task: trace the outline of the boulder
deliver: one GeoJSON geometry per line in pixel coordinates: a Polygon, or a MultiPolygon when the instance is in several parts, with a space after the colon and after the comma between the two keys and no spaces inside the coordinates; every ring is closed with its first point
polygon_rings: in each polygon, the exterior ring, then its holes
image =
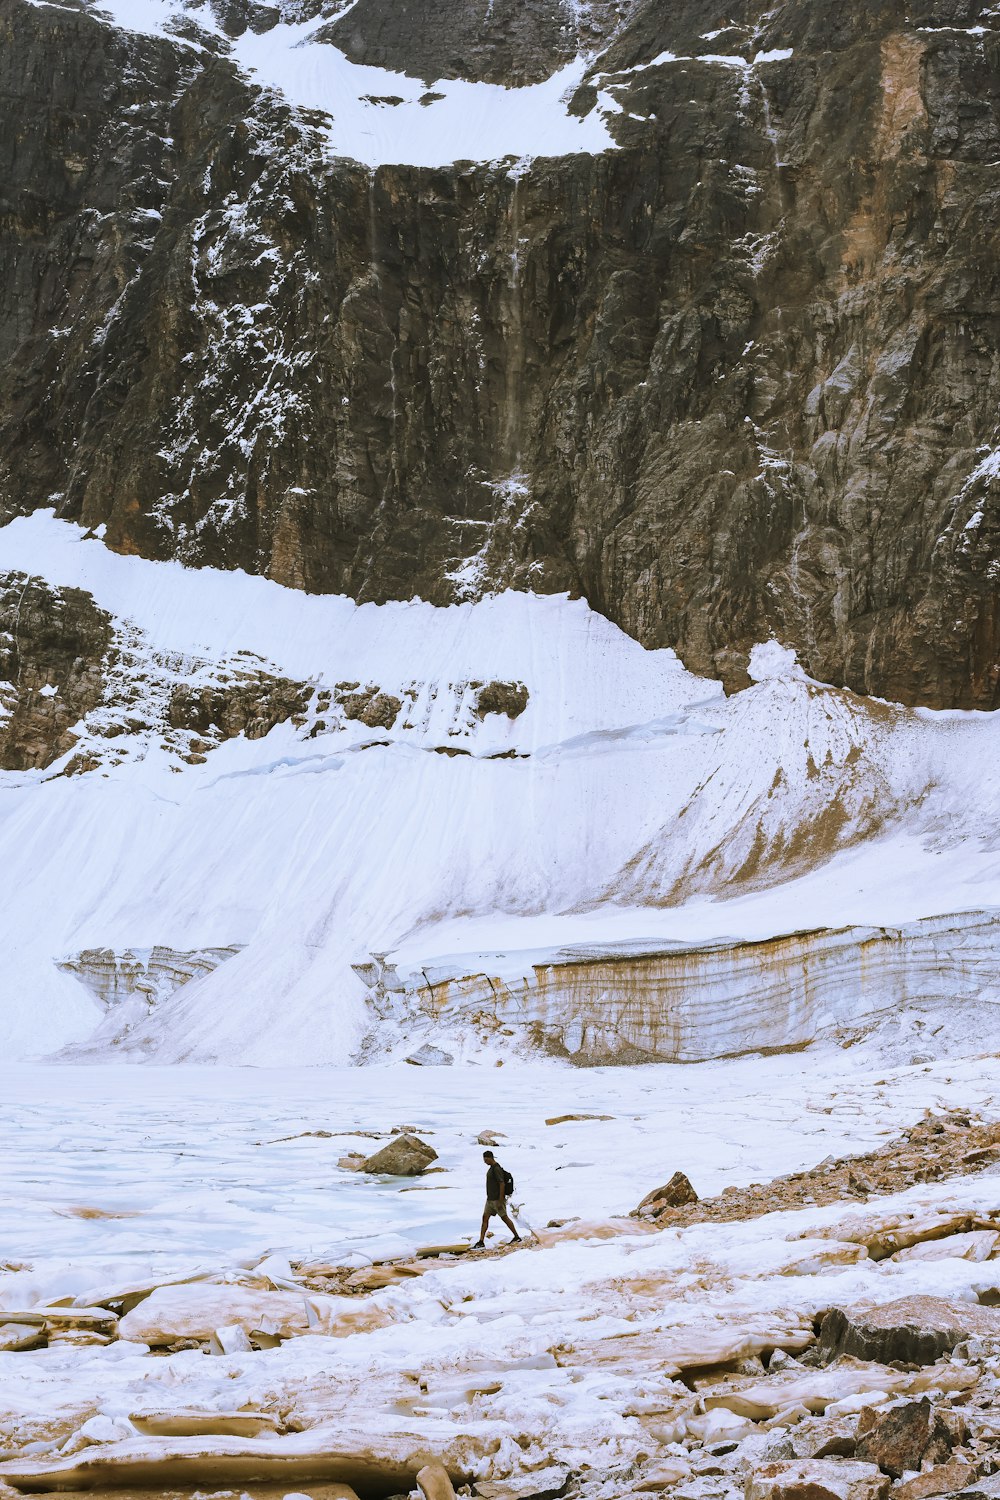
{"type": "Polygon", "coordinates": [[[645,1472],[639,1481],[634,1482],[636,1493],[671,1491],[683,1480],[689,1479],[691,1467],[682,1459],[676,1458],[659,1461],[655,1467],[645,1472]]]}
{"type": "Polygon", "coordinates": [[[398,1176],[413,1176],[422,1174],[437,1157],[437,1152],[419,1137],[410,1133],[401,1133],[364,1161],[364,1170],[370,1173],[398,1176]]]}
{"type": "Polygon", "coordinates": [[[940,1464],[950,1457],[953,1441],[953,1432],[936,1411],[927,1397],[917,1401],[908,1401],[881,1414],[868,1409],[861,1412],[857,1430],[856,1456],[862,1460],[876,1464],[886,1473],[899,1480],[906,1471],[919,1471],[925,1463],[940,1464]]]}
{"type": "Polygon", "coordinates": [[[833,1308],[823,1317],[819,1337],[820,1346],[830,1359],[843,1355],[886,1364],[896,1361],[913,1364],[931,1364],[969,1336],[1000,1334],[1000,1312],[973,1304],[919,1295],[899,1299],[883,1305],[859,1304],[846,1308],[833,1308]]]}
{"type": "Polygon", "coordinates": [[[797,1459],[848,1458],[855,1458],[857,1418],[849,1416],[817,1419],[792,1427],[784,1439],[790,1444],[790,1456],[797,1459]]]}
{"type": "Polygon", "coordinates": [[[947,1462],[939,1464],[896,1486],[893,1491],[893,1500],[927,1500],[931,1497],[950,1495],[963,1490],[974,1478],[974,1471],[971,1465],[958,1458],[952,1458],[947,1462]]]}
{"type": "Polygon", "coordinates": [[[484,1500],[554,1500],[566,1490],[571,1472],[566,1467],[550,1466],[543,1469],[519,1476],[513,1476],[500,1481],[480,1480],[474,1484],[474,1494],[484,1500]]]}
{"type": "Polygon", "coordinates": [[[676,1171],[667,1183],[648,1194],[639,1204],[636,1213],[641,1214],[656,1214],[665,1209],[698,1202],[698,1195],[687,1176],[681,1171],[676,1171]]]}
{"type": "Polygon", "coordinates": [[[855,1461],[806,1459],[768,1464],[748,1476],[745,1488],[745,1500],[883,1500],[890,1490],[890,1480],[874,1465],[855,1461]]]}
{"type": "Polygon", "coordinates": [[[956,1500],[1000,1500],[1000,1471],[989,1476],[969,1480],[964,1488],[959,1491],[956,1500]]]}

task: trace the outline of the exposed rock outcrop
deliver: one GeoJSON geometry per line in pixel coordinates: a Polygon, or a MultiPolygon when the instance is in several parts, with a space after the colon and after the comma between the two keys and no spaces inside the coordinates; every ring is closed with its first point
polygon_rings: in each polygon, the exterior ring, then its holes
{"type": "Polygon", "coordinates": [[[172,691],[168,709],[168,721],[173,728],[189,730],[199,735],[209,734],[216,738],[230,738],[242,733],[249,739],[263,738],[274,726],[304,712],[313,690],[306,685],[278,678],[266,673],[246,673],[222,681],[197,684],[179,683],[172,691]]]}
{"type": "Polygon", "coordinates": [[[213,972],[217,965],[240,952],[241,944],[185,952],[162,946],[122,950],[102,949],[84,950],[62,961],[58,967],[80,979],[109,1011],[136,996],[151,1006],[191,980],[213,972]]]}
{"type": "Polygon", "coordinates": [[[188,761],[204,761],[206,752],[240,734],[255,740],[289,719],[300,726],[315,689],[311,685],[279,677],[248,652],[212,664],[192,657],[167,658],[155,650],[137,629],[105,612],[82,588],[56,588],[43,580],[9,572],[0,576],[0,769],[20,771],[46,768],[61,760],[65,774],[90,771],[129,755],[143,755],[151,740],[166,746],[188,761]]]}
{"type": "Polygon", "coordinates": [[[107,656],[112,648],[113,636],[110,616],[96,605],[90,595],[79,589],[56,589],[39,579],[15,574],[0,574],[0,768],[15,770],[42,769],[76,745],[78,721],[99,704],[104,693],[107,656]]]}
{"type": "Polygon", "coordinates": [[[522,683],[493,681],[479,688],[476,699],[476,712],[480,719],[491,713],[504,714],[511,719],[517,718],[524,712],[529,700],[528,688],[522,683]]]}

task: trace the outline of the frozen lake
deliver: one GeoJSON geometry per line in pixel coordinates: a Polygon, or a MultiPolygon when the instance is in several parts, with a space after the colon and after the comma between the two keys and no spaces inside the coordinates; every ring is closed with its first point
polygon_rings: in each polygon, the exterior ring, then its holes
{"type": "MultiPolygon", "coordinates": [[[[496,1153],[514,1174],[526,1223],[628,1212],[648,1190],[681,1168],[703,1194],[811,1165],[830,1155],[869,1148],[933,1107],[1000,1110],[994,1060],[987,1057],[886,1070],[870,1052],[832,1047],[807,1053],[702,1064],[579,1071],[557,1063],[422,1069],[404,1065],[335,1069],[262,1070],[245,1068],[18,1065],[0,1073],[3,1213],[0,1255],[9,1262],[30,1262],[32,1288],[48,1296],[84,1288],[105,1275],[192,1264],[235,1265],[272,1249],[296,1258],[357,1253],[359,1260],[406,1252],[417,1244],[475,1236],[482,1200],[481,1130],[504,1133],[496,1153]],[[375,1150],[378,1144],[354,1133],[412,1126],[435,1146],[443,1171],[418,1179],[377,1179],[339,1169],[337,1159],[352,1149],[375,1150]],[[546,1120],[563,1113],[613,1116],[547,1125],[546,1120]]],[[[24,1291],[24,1273],[0,1278],[0,1299],[10,1307],[24,1291]]]]}

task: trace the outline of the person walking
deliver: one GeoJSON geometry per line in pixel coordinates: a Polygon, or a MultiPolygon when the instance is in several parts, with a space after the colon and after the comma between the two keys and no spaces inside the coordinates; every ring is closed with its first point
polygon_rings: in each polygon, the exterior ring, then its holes
{"type": "Polygon", "coordinates": [[[507,1213],[506,1202],[514,1187],[513,1178],[496,1160],[492,1151],[487,1150],[483,1154],[483,1160],[487,1163],[486,1190],[486,1199],[479,1239],[473,1248],[485,1248],[485,1238],[490,1219],[496,1215],[511,1230],[512,1238],[511,1243],[521,1243],[521,1238],[514,1223],[507,1213]]]}

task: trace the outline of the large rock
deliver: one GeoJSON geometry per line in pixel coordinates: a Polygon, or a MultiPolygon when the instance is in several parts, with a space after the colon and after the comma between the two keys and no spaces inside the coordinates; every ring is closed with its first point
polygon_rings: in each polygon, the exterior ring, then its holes
{"type": "Polygon", "coordinates": [[[902,1298],[879,1306],[861,1304],[846,1308],[832,1308],[823,1319],[819,1334],[820,1345],[830,1358],[845,1355],[886,1364],[895,1361],[916,1364],[931,1364],[969,1336],[1000,1334],[1000,1312],[974,1304],[919,1295],[902,1298]]]}
{"type": "Polygon", "coordinates": [[[957,1500],[1000,1500],[1000,1472],[991,1475],[968,1480],[958,1492],[957,1500]]]}
{"type": "Polygon", "coordinates": [[[425,1043],[405,1059],[407,1063],[416,1066],[451,1066],[454,1060],[453,1055],[429,1043],[425,1043]]]}
{"type": "Polygon", "coordinates": [[[919,1401],[907,1402],[881,1414],[868,1409],[862,1411],[858,1422],[856,1452],[857,1458],[876,1464],[891,1477],[898,1479],[907,1471],[918,1471],[924,1463],[941,1464],[950,1456],[954,1438],[953,1430],[935,1410],[928,1398],[919,1401]]]}
{"type": "Polygon", "coordinates": [[[807,1459],[768,1464],[752,1473],[746,1481],[745,1500],[884,1500],[890,1489],[890,1480],[874,1465],[855,1461],[807,1459]]]}
{"type": "Polygon", "coordinates": [[[404,1132],[391,1139],[384,1147],[364,1160],[364,1170],[372,1173],[397,1176],[413,1176],[422,1174],[437,1157],[437,1152],[427,1143],[412,1133],[404,1132]]]}
{"type": "Polygon", "coordinates": [[[948,1461],[937,1465],[895,1486],[892,1500],[931,1500],[933,1496],[952,1495],[964,1490],[975,1480],[975,1472],[972,1465],[958,1458],[953,1458],[948,1461]]]}
{"type": "Polygon", "coordinates": [[[667,1183],[647,1194],[638,1206],[635,1212],[643,1216],[655,1215],[668,1208],[699,1202],[698,1195],[686,1174],[678,1170],[672,1176],[667,1183]]]}

